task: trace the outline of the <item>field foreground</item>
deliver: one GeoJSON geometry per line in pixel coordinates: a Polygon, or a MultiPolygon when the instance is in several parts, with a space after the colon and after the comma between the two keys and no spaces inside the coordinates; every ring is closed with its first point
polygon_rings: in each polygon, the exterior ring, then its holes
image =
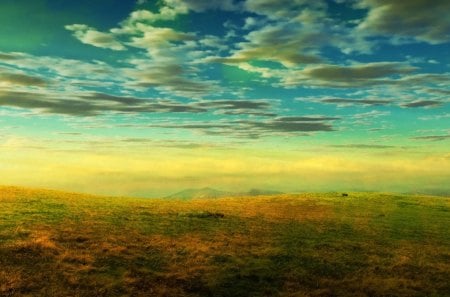
{"type": "Polygon", "coordinates": [[[184,201],[128,198],[111,198],[43,190],[34,190],[11,187],[0,187],[0,296],[266,296],[450,296],[450,199],[443,197],[408,196],[383,194],[349,193],[349,197],[342,197],[339,193],[286,195],[184,201]]]}

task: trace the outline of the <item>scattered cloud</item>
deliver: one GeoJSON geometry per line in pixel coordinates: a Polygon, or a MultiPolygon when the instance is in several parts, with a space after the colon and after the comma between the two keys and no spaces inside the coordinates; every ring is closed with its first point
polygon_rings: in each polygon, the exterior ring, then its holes
{"type": "Polygon", "coordinates": [[[238,120],[234,121],[189,123],[176,125],[170,124],[165,124],[151,125],[152,127],[172,129],[186,129],[200,132],[206,135],[217,136],[221,136],[225,135],[238,138],[251,139],[256,139],[268,136],[279,135],[299,135],[306,136],[316,132],[329,132],[334,130],[331,122],[340,119],[336,117],[316,116],[286,116],[282,117],[278,117],[262,120],[238,120]]]}
{"type": "Polygon", "coordinates": [[[389,149],[396,148],[395,146],[389,145],[371,144],[344,144],[340,145],[331,145],[329,146],[335,148],[348,149],[389,149]]]}
{"type": "Polygon", "coordinates": [[[419,101],[415,101],[408,103],[401,104],[402,107],[412,108],[431,107],[437,107],[442,105],[443,104],[441,101],[431,100],[417,100],[419,101]]]}
{"type": "Polygon", "coordinates": [[[332,104],[343,105],[366,105],[373,106],[384,105],[388,105],[392,103],[392,101],[390,100],[374,99],[355,99],[335,98],[328,98],[320,100],[320,102],[332,104]]]}
{"type": "Polygon", "coordinates": [[[217,91],[216,82],[209,80],[202,80],[189,70],[184,68],[181,64],[176,61],[160,59],[153,62],[143,59],[134,59],[134,60],[127,61],[135,67],[123,69],[126,76],[132,78],[132,81],[128,82],[131,87],[150,88],[154,88],[161,91],[166,91],[173,94],[185,97],[190,97],[194,96],[198,97],[209,93],[216,88],[217,91]]]}
{"type": "Polygon", "coordinates": [[[262,123],[262,124],[255,122],[246,122],[251,126],[256,129],[261,129],[268,132],[309,132],[328,131],[332,131],[334,130],[332,126],[328,121],[337,119],[339,118],[321,117],[281,117],[262,123]]]}
{"type": "Polygon", "coordinates": [[[371,110],[373,111],[362,113],[358,113],[351,116],[356,119],[360,119],[377,118],[386,116],[391,115],[391,112],[389,111],[385,111],[371,110]]]}
{"type": "Polygon", "coordinates": [[[394,35],[412,38],[428,42],[433,44],[438,43],[442,43],[450,41],[450,19],[447,12],[450,11],[450,2],[446,0],[435,0],[431,2],[427,0],[395,1],[382,0],[363,0],[355,2],[357,7],[369,9],[368,16],[357,26],[361,30],[365,30],[389,36],[394,35]]]}
{"type": "Polygon", "coordinates": [[[440,114],[425,116],[419,117],[420,120],[428,121],[429,120],[439,120],[446,119],[450,118],[450,113],[442,113],[444,114],[440,114]]]}
{"type": "Polygon", "coordinates": [[[17,73],[1,72],[1,68],[0,71],[0,86],[5,83],[8,84],[12,85],[27,86],[46,86],[48,83],[48,81],[40,77],[27,75],[28,74],[17,73]]]}
{"type": "Polygon", "coordinates": [[[351,88],[393,83],[396,76],[408,74],[416,70],[416,68],[402,63],[388,62],[373,62],[375,63],[356,64],[347,66],[322,64],[323,65],[311,66],[307,67],[301,70],[294,71],[289,75],[283,79],[283,84],[289,86],[295,86],[304,84],[328,87],[340,87],[351,88]]]}
{"type": "Polygon", "coordinates": [[[39,110],[44,113],[69,115],[76,116],[93,116],[110,112],[123,113],[195,113],[218,112],[224,114],[254,115],[267,116],[266,111],[270,109],[272,105],[267,101],[261,100],[223,100],[191,102],[185,103],[167,99],[141,98],[129,96],[119,96],[102,93],[81,93],[63,97],[64,95],[58,93],[42,92],[43,93],[31,92],[7,91],[0,90],[0,106],[5,106],[39,110]]]}
{"type": "Polygon", "coordinates": [[[317,48],[317,43],[325,43],[326,35],[319,31],[312,31],[304,30],[297,24],[284,23],[275,25],[268,25],[258,30],[251,31],[248,35],[245,36],[246,41],[238,44],[239,49],[233,52],[231,56],[225,57],[212,57],[208,61],[230,64],[238,64],[255,60],[268,61],[280,63],[286,67],[292,67],[301,64],[321,63],[322,59],[312,50],[317,48]]]}
{"type": "Polygon", "coordinates": [[[31,76],[31,73],[42,72],[46,74],[46,79],[49,77],[53,77],[60,80],[68,79],[72,82],[78,80],[88,85],[94,83],[92,82],[101,81],[104,85],[108,81],[112,81],[116,82],[123,79],[119,69],[113,67],[103,62],[97,60],[93,61],[86,61],[62,58],[58,57],[40,56],[22,53],[9,53],[10,59],[2,61],[3,64],[8,67],[8,71],[18,73],[17,67],[25,75],[31,76]]]}
{"type": "Polygon", "coordinates": [[[3,60],[15,60],[17,58],[16,55],[12,54],[1,53],[0,51],[0,61],[3,60]]]}
{"type": "Polygon", "coordinates": [[[216,100],[204,101],[197,103],[197,106],[218,108],[227,110],[230,109],[235,109],[239,110],[243,109],[258,110],[264,110],[268,109],[273,105],[267,100],[233,100],[216,100]]]}
{"type": "Polygon", "coordinates": [[[417,68],[398,63],[384,62],[378,62],[376,63],[370,63],[358,65],[345,66],[333,65],[323,65],[307,68],[304,72],[304,74],[312,78],[326,81],[333,80],[348,83],[354,80],[366,80],[377,79],[396,74],[405,74],[410,73],[417,68]]]}
{"type": "Polygon", "coordinates": [[[317,122],[330,121],[338,120],[342,119],[339,117],[319,116],[283,116],[285,117],[281,117],[277,118],[278,121],[287,122],[317,122]]]}
{"type": "Polygon", "coordinates": [[[72,31],[74,36],[83,43],[93,46],[119,51],[127,49],[116,39],[112,33],[106,33],[98,31],[95,29],[83,24],[73,24],[65,26],[66,30],[72,31]]]}
{"type": "Polygon", "coordinates": [[[300,0],[247,0],[244,5],[246,10],[250,12],[265,16],[272,19],[288,19],[297,18],[301,20],[308,14],[313,15],[317,15],[324,16],[325,12],[324,11],[327,7],[325,2],[321,0],[312,1],[300,0]]]}
{"type": "Polygon", "coordinates": [[[410,139],[416,140],[433,141],[441,141],[445,140],[450,139],[450,134],[446,135],[433,135],[421,136],[413,137],[410,139]]]}
{"type": "Polygon", "coordinates": [[[241,5],[239,1],[231,0],[211,0],[207,1],[203,0],[165,0],[166,5],[173,7],[184,7],[189,10],[196,12],[204,12],[207,10],[214,10],[235,11],[241,9],[241,5]]]}
{"type": "Polygon", "coordinates": [[[67,98],[61,98],[61,94],[49,93],[38,93],[10,91],[0,91],[0,106],[6,106],[40,110],[44,113],[69,115],[74,116],[93,116],[108,112],[135,113],[152,113],[156,112],[163,113],[176,113],[189,112],[193,113],[206,112],[206,110],[192,106],[168,100],[142,99],[131,97],[121,97],[95,93],[87,95],[72,96],[67,98]]]}

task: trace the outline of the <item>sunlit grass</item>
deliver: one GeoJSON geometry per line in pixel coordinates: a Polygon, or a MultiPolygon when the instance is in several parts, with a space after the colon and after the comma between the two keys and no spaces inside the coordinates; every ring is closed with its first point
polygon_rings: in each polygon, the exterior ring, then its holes
{"type": "Polygon", "coordinates": [[[0,296],[449,296],[450,246],[450,200],[446,198],[365,193],[350,193],[347,198],[337,193],[287,195],[183,201],[152,199],[99,197],[53,191],[0,187],[0,296]]]}

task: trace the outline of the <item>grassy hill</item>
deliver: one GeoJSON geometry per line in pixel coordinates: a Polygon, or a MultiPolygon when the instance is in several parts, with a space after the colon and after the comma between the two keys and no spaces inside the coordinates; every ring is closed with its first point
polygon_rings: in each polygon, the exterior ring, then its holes
{"type": "Polygon", "coordinates": [[[188,201],[101,197],[55,191],[0,187],[0,296],[274,296],[450,296],[450,199],[443,197],[409,196],[369,193],[349,193],[348,198],[337,194],[303,194],[192,200],[188,201]]]}

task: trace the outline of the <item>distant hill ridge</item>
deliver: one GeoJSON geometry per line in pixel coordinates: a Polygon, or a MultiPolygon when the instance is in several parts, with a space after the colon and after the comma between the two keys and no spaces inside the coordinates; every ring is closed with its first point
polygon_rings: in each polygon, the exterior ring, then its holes
{"type": "Polygon", "coordinates": [[[228,197],[243,196],[251,196],[270,195],[283,194],[282,192],[269,190],[257,189],[252,189],[246,192],[235,192],[223,191],[208,187],[202,188],[196,188],[186,189],[176,193],[166,196],[165,198],[191,199],[200,199],[228,197]]]}

